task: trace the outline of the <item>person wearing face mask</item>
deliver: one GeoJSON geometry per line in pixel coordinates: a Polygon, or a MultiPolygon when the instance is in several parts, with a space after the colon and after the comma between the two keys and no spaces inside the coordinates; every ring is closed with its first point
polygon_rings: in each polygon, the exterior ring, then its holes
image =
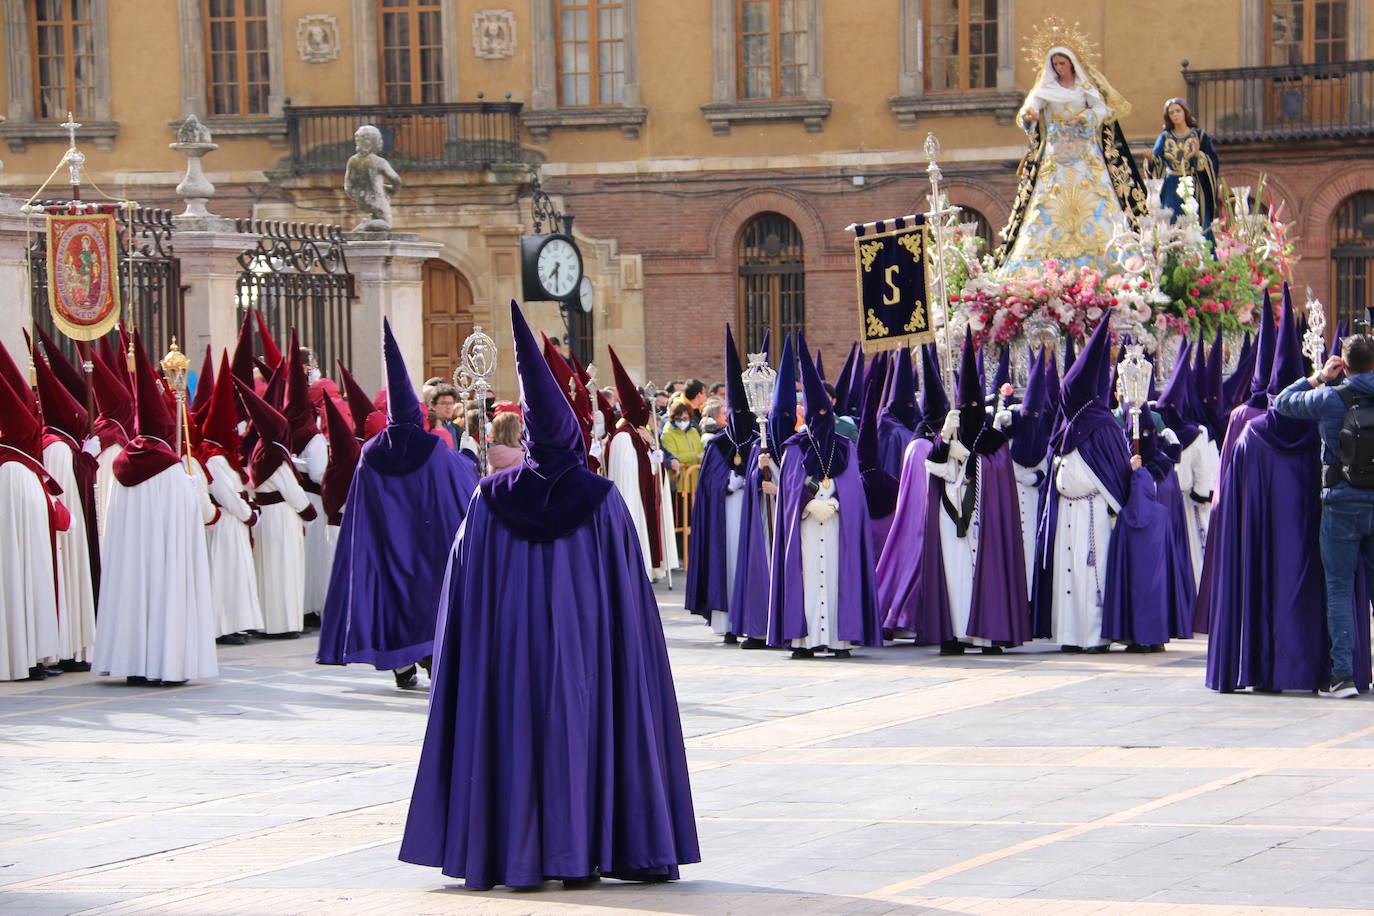
{"type": "Polygon", "coordinates": [[[668,425],[661,437],[661,446],[675,460],[677,468],[669,468],[675,472],[675,480],[682,480],[682,474],[691,468],[700,466],[703,456],[704,448],[700,432],[692,424],[692,409],[689,403],[682,401],[676,401],[673,406],[668,425]]]}

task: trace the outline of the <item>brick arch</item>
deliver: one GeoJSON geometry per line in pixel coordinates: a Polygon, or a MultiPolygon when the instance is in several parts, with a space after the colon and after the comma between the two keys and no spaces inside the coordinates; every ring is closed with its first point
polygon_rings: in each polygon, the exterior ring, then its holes
{"type": "MultiPolygon", "coordinates": [[[[1267,171],[1247,165],[1228,169],[1223,162],[1221,177],[1230,189],[1241,185],[1256,186],[1263,176],[1268,191],[1274,195],[1283,203],[1286,221],[1296,226],[1302,219],[1300,200],[1284,180],[1267,171]]],[[[1230,206],[1223,200],[1222,206],[1230,206]]]]}
{"type": "MultiPolygon", "coordinates": [[[[993,233],[993,245],[999,244],[998,239],[1001,228],[1005,225],[1010,213],[1010,204],[993,185],[965,178],[955,178],[942,183],[951,204],[969,207],[978,211],[987,221],[993,233]]],[[[925,210],[924,197],[917,210],[925,210]]]]}
{"type": "Polygon", "coordinates": [[[1324,257],[1331,247],[1331,224],[1335,213],[1347,198],[1362,191],[1374,191],[1374,172],[1366,164],[1350,166],[1338,172],[1322,183],[1318,192],[1309,199],[1302,223],[1302,244],[1308,250],[1320,251],[1324,257]]]}
{"type": "Polygon", "coordinates": [[[817,210],[804,196],[788,190],[768,189],[746,191],[738,195],[716,218],[709,232],[710,248],[718,263],[734,263],[737,240],[745,225],[754,217],[765,212],[776,212],[792,220],[802,235],[805,259],[809,268],[816,256],[825,251],[827,247],[825,228],[817,210]]]}

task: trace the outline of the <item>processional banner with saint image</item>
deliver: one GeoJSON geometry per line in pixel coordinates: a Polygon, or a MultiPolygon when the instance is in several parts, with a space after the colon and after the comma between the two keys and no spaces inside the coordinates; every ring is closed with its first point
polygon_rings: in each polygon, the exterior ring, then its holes
{"type": "Polygon", "coordinates": [[[55,325],[65,335],[75,340],[90,341],[101,337],[113,328],[119,320],[121,307],[119,293],[117,227],[113,214],[88,213],[84,214],[48,214],[46,227],[47,271],[50,310],[55,325]]]}
{"type": "Polygon", "coordinates": [[[865,353],[930,342],[934,338],[927,293],[925,255],[928,230],[923,216],[916,216],[855,226],[856,281],[859,313],[860,339],[865,353]]]}

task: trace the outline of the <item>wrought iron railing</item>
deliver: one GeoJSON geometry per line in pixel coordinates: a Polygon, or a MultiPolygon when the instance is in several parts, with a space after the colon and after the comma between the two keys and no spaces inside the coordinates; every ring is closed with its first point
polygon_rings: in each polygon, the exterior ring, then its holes
{"type": "Polygon", "coordinates": [[[1183,69],[1190,104],[1203,127],[1219,142],[1237,142],[1334,137],[1374,136],[1374,59],[1338,63],[1203,70],[1183,69]]]}
{"type": "MultiPolygon", "coordinates": [[[[127,212],[115,207],[118,228],[120,289],[122,321],[125,327],[138,330],[150,355],[157,359],[167,348],[173,335],[185,344],[184,292],[181,286],[180,263],[172,247],[173,210],[138,207],[127,212]]],[[[51,319],[47,274],[48,253],[44,233],[34,232],[29,247],[31,303],[35,320],[62,345],[69,358],[76,359],[75,345],[57,330],[51,319]]],[[[51,212],[69,212],[70,201],[38,201],[51,212]]]]}
{"type": "Polygon", "coordinates": [[[257,237],[254,246],[239,253],[240,274],[236,282],[236,299],[239,321],[249,307],[259,310],[278,345],[285,349],[292,328],[297,331],[301,345],[314,350],[321,371],[329,375],[337,358],[351,365],[351,302],[356,296],[355,280],[347,265],[342,229],[338,226],[240,218],[236,223],[236,232],[257,237]]]}
{"type": "Polygon", "coordinates": [[[520,140],[520,102],[476,102],[406,105],[285,107],[290,151],[288,168],[293,174],[341,172],[354,151],[353,133],[362,125],[375,125],[383,136],[383,155],[398,170],[476,170],[523,161],[520,140]]]}

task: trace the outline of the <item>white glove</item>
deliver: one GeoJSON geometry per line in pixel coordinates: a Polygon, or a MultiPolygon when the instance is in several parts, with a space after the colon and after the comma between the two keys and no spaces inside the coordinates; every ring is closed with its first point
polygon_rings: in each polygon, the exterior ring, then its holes
{"type": "Polygon", "coordinates": [[[602,439],[593,437],[589,450],[590,457],[600,460],[603,453],[602,439]]]}
{"type": "Polygon", "coordinates": [[[664,454],[661,450],[657,449],[649,452],[649,458],[652,470],[656,472],[661,468],[664,458],[664,454]]]}
{"type": "Polygon", "coordinates": [[[838,512],[838,503],[832,499],[813,498],[806,506],[803,513],[803,518],[809,518],[819,523],[823,523],[830,520],[838,512]]]}
{"type": "Polygon", "coordinates": [[[970,453],[967,447],[966,447],[956,439],[948,439],[949,449],[949,456],[951,460],[962,463],[968,458],[970,453]]]}
{"type": "Polygon", "coordinates": [[[738,491],[744,487],[745,483],[745,479],[739,475],[733,472],[728,476],[727,487],[727,492],[733,493],[738,491]]]}
{"type": "Polygon", "coordinates": [[[86,440],[82,448],[85,453],[98,458],[101,450],[100,441],[98,436],[92,436],[86,440]]]}
{"type": "Polygon", "coordinates": [[[1017,483],[1029,486],[1035,484],[1039,472],[1034,468],[1026,468],[1018,464],[1014,464],[1014,477],[1017,483]]]}
{"type": "Polygon", "coordinates": [[[1010,426],[1013,418],[1011,411],[1007,409],[1004,409],[996,412],[993,421],[993,427],[998,430],[1003,430],[1010,426]]]}
{"type": "Polygon", "coordinates": [[[605,421],[603,413],[599,410],[593,411],[593,419],[592,436],[594,440],[598,440],[604,437],[605,433],[605,421]]]}
{"type": "Polygon", "coordinates": [[[1176,434],[1172,429],[1165,427],[1160,434],[1165,442],[1171,445],[1179,445],[1179,440],[1176,434]]]}
{"type": "Polygon", "coordinates": [[[941,431],[941,438],[947,441],[953,440],[958,432],[959,424],[959,412],[957,408],[948,412],[941,431]]]}

